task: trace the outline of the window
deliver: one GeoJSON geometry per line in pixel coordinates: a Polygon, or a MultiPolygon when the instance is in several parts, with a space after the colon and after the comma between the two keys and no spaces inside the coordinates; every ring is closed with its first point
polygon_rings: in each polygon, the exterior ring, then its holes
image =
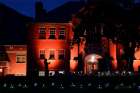
{"type": "Polygon", "coordinates": [[[58,50],[58,59],[60,60],[64,60],[64,50],[58,50]]]}
{"type": "Polygon", "coordinates": [[[49,59],[52,60],[54,60],[55,59],[54,50],[50,50],[50,55],[49,59]]]}
{"type": "Polygon", "coordinates": [[[6,54],[4,53],[0,53],[0,60],[3,61],[7,61],[8,59],[6,58],[8,58],[6,54]]]}
{"type": "Polygon", "coordinates": [[[45,59],[45,50],[40,50],[40,59],[45,59]]]}
{"type": "Polygon", "coordinates": [[[55,39],[55,33],[56,29],[54,28],[50,28],[50,35],[49,39],[55,39]]]}
{"type": "Polygon", "coordinates": [[[78,57],[74,57],[73,61],[74,60],[77,61],[78,59],[78,57]]]}
{"type": "Polygon", "coordinates": [[[65,39],[65,33],[66,29],[64,28],[60,28],[59,35],[59,39],[65,39]]]}
{"type": "Polygon", "coordinates": [[[16,55],[16,62],[19,63],[25,63],[26,61],[26,55],[16,55]]]}
{"type": "Polygon", "coordinates": [[[46,39],[46,28],[40,28],[39,35],[39,39],[46,39]]]}
{"type": "Polygon", "coordinates": [[[45,71],[39,71],[39,76],[45,76],[45,71]]]}

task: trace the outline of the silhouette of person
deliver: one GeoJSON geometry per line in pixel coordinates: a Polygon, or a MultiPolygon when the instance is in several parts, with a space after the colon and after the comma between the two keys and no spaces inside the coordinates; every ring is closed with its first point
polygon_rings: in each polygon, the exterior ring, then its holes
{"type": "Polygon", "coordinates": [[[47,59],[44,59],[45,69],[45,76],[48,77],[49,73],[48,66],[49,62],[48,64],[47,59]]]}

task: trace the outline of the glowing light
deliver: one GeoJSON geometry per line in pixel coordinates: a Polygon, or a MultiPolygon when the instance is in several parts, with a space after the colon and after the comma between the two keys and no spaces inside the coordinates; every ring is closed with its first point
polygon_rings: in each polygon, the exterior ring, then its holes
{"type": "Polygon", "coordinates": [[[100,55],[96,54],[91,54],[89,55],[85,58],[85,60],[86,62],[91,63],[97,63],[99,58],[100,60],[102,57],[100,55]]]}
{"type": "Polygon", "coordinates": [[[91,58],[91,62],[97,62],[97,58],[96,60],[95,56],[92,56],[91,58]]]}
{"type": "Polygon", "coordinates": [[[92,70],[98,70],[98,59],[101,59],[103,57],[97,54],[90,54],[86,56],[85,59],[85,73],[90,74],[94,71],[92,70]]]}
{"type": "Polygon", "coordinates": [[[49,76],[54,76],[55,75],[55,71],[49,71],[49,76]]]}
{"type": "Polygon", "coordinates": [[[3,72],[3,69],[0,69],[0,72],[3,72]]]}
{"type": "Polygon", "coordinates": [[[64,71],[59,71],[59,74],[64,74],[64,71]]]}

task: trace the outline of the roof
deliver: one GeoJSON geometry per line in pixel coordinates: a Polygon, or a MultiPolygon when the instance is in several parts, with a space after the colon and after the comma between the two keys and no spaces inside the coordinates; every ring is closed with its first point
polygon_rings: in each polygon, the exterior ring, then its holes
{"type": "Polygon", "coordinates": [[[8,7],[3,4],[0,3],[0,44],[25,44],[27,40],[26,41],[27,33],[27,29],[26,24],[34,19],[31,18],[26,16],[25,16],[12,9],[8,7]]]}
{"type": "Polygon", "coordinates": [[[84,5],[85,3],[82,1],[72,1],[68,2],[59,7],[58,7],[53,10],[49,12],[48,13],[47,18],[47,22],[68,22],[72,20],[72,15],[77,13],[84,5]]]}

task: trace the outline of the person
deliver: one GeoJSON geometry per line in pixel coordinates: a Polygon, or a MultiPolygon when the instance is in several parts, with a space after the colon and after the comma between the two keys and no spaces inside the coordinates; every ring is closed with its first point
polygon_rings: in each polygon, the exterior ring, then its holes
{"type": "Polygon", "coordinates": [[[48,77],[49,73],[48,66],[49,62],[48,64],[47,59],[44,59],[45,69],[45,77],[48,77]]]}

